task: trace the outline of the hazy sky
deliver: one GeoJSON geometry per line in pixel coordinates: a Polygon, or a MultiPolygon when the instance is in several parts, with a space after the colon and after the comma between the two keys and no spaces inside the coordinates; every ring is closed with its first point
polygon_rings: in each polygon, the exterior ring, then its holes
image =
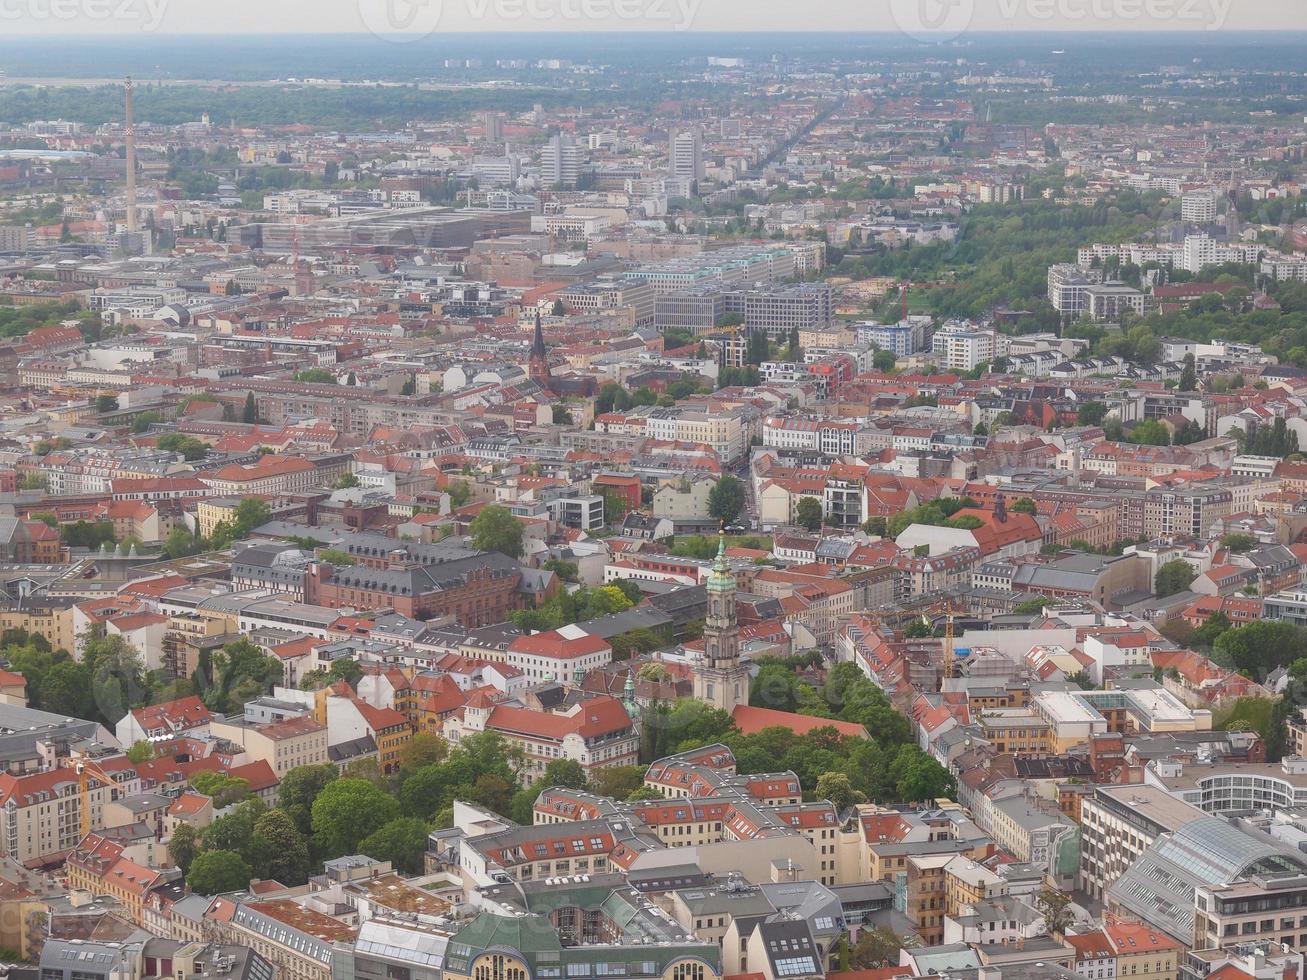
{"type": "Polygon", "coordinates": [[[730,31],[901,31],[920,37],[956,37],[970,30],[1123,30],[1307,30],[1307,0],[807,0],[443,0],[0,0],[0,34],[267,33],[403,33],[422,37],[438,31],[657,30],[730,31]]]}

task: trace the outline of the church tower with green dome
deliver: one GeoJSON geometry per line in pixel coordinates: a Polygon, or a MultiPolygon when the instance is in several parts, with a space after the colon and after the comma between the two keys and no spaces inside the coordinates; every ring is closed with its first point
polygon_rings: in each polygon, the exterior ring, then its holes
{"type": "Polygon", "coordinates": [[[707,609],[703,633],[704,652],[694,667],[694,697],[731,714],[737,705],[748,703],[748,669],[739,660],[739,630],[736,612],[736,580],[727,562],[725,554],[725,534],[723,528],[719,533],[719,549],[715,564],[707,583],[707,609]]]}

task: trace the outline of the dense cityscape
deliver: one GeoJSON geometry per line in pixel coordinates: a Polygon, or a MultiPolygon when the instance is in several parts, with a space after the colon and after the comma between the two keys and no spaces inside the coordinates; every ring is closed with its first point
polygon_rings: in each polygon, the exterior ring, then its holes
{"type": "Polygon", "coordinates": [[[0,976],[36,980],[1303,980],[1307,942],[1307,78],[1303,35],[1255,33],[1240,9],[1196,32],[900,34],[454,34],[395,44],[379,36],[0,39],[0,976]]]}

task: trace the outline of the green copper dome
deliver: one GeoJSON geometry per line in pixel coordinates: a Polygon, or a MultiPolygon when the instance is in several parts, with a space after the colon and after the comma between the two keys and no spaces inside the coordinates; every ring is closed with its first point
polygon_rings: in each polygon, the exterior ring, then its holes
{"type": "Polygon", "coordinates": [[[726,544],[725,532],[719,534],[719,548],[714,568],[708,579],[707,588],[712,591],[728,591],[734,589],[736,584],[734,576],[727,563],[725,552],[726,544]]]}

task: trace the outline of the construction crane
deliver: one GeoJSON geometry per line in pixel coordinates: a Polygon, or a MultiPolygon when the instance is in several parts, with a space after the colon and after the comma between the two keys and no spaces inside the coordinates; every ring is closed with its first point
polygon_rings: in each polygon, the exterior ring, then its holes
{"type": "Polygon", "coordinates": [[[954,612],[951,604],[947,609],[944,651],[944,679],[951,679],[954,675],[954,643],[955,639],[954,622],[954,612]]]}
{"type": "Polygon", "coordinates": [[[955,618],[958,613],[964,611],[955,608],[950,601],[945,608],[946,619],[945,626],[943,672],[942,676],[944,680],[954,678],[956,671],[955,626],[955,618]]]}
{"type": "Polygon", "coordinates": [[[80,819],[80,836],[83,839],[90,834],[91,822],[89,790],[89,773],[85,762],[78,761],[75,768],[78,779],[80,819]]]}

